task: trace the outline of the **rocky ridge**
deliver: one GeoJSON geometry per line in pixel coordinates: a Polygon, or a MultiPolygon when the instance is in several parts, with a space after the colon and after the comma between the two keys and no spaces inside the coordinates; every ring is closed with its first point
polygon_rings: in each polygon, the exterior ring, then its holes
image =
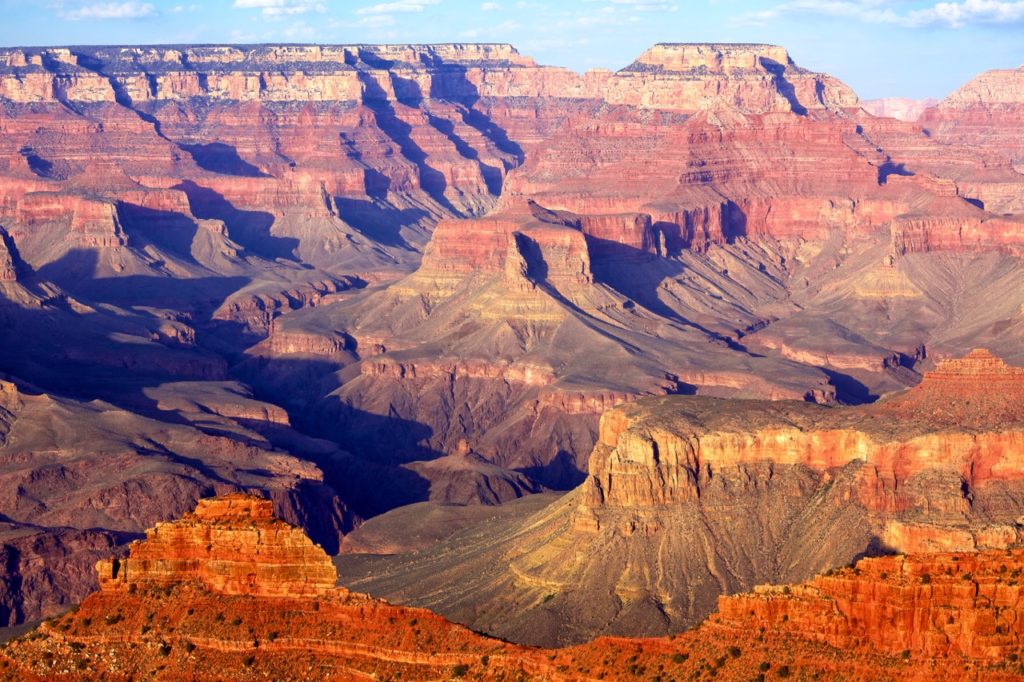
{"type": "Polygon", "coordinates": [[[954,555],[932,554],[868,559],[795,586],[760,586],[752,593],[719,599],[719,612],[695,630],[662,639],[601,638],[582,646],[557,650],[524,648],[479,636],[424,610],[396,606],[330,586],[330,560],[297,530],[271,518],[269,502],[252,496],[232,496],[202,502],[196,513],[151,532],[113,578],[111,560],[98,563],[104,586],[75,609],[0,649],[0,675],[3,679],[54,680],[131,679],[153,674],[163,679],[307,679],[311,675],[359,679],[390,676],[416,680],[471,676],[475,679],[596,680],[632,676],[683,679],[710,671],[717,677],[731,680],[763,675],[865,680],[1018,679],[1022,671],[1014,659],[1021,647],[1019,576],[1024,567],[1021,550],[954,555]],[[225,563],[217,557],[230,547],[233,559],[225,563]]]}

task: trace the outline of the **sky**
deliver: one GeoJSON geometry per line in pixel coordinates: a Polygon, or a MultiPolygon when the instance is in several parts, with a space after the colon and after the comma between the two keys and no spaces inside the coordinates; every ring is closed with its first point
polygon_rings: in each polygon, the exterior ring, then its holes
{"type": "Polygon", "coordinates": [[[944,97],[978,73],[995,68],[1014,68],[1024,63],[1024,0],[562,0],[554,3],[529,0],[208,0],[201,2],[179,0],[0,0],[0,46],[116,44],[250,43],[375,43],[508,42],[543,64],[564,66],[581,72],[591,68],[620,69],[655,42],[763,42],[786,46],[795,62],[808,69],[832,73],[853,87],[861,97],[944,97]]]}

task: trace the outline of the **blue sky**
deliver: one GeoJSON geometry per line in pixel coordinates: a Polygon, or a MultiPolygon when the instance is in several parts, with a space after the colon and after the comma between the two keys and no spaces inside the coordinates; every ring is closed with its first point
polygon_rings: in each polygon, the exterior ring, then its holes
{"type": "Polygon", "coordinates": [[[797,63],[810,69],[829,72],[847,82],[864,98],[887,96],[942,97],[979,72],[994,68],[1011,68],[1024,64],[1024,0],[563,0],[555,3],[530,0],[209,0],[200,3],[183,0],[1,0],[0,45],[18,45],[263,42],[379,43],[384,42],[509,42],[541,62],[583,70],[596,67],[619,69],[655,42],[769,42],[786,46],[797,63]]]}

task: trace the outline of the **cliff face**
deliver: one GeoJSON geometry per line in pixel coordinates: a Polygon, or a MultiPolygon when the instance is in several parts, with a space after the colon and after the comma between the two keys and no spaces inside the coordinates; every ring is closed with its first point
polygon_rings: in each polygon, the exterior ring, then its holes
{"type": "Polygon", "coordinates": [[[789,589],[779,586],[758,586],[752,594],[720,598],[716,625],[726,628],[762,627],[804,640],[819,641],[845,651],[869,651],[894,656],[908,650],[924,658],[956,658],[997,661],[1007,660],[1021,636],[1018,614],[1022,607],[1019,580],[1020,550],[958,554],[947,553],[884,557],[862,560],[853,567],[840,569],[789,589]]]}
{"type": "MultiPolygon", "coordinates": [[[[27,259],[37,266],[60,257],[40,233],[62,240],[68,229],[89,235],[82,247],[120,250],[121,259],[171,262],[186,270],[199,265],[227,274],[253,259],[296,258],[326,267],[380,270],[411,262],[437,218],[477,214],[491,207],[507,171],[522,161],[522,150],[477,102],[486,98],[540,97],[574,75],[566,70],[541,68],[508,46],[432,46],[99,48],[7,50],[0,54],[0,96],[10,107],[2,122],[6,143],[0,151],[0,172],[11,179],[2,215],[16,225],[27,259]],[[211,230],[210,244],[198,249],[201,230],[211,230]]],[[[523,138],[536,137],[528,121],[523,138]]]]}
{"type": "Polygon", "coordinates": [[[477,679],[594,680],[644,676],[649,670],[695,678],[710,668],[716,677],[739,680],[761,675],[867,680],[1010,679],[1019,671],[1012,654],[1021,646],[1021,602],[1017,582],[1024,565],[1022,551],[919,555],[869,559],[794,586],[760,586],[751,593],[719,599],[719,612],[695,630],[662,639],[599,638],[583,646],[554,650],[519,647],[476,634],[424,610],[392,605],[333,586],[333,568],[327,556],[292,527],[272,518],[268,501],[245,495],[203,501],[195,513],[151,531],[124,562],[101,561],[98,566],[104,586],[73,610],[0,648],[0,667],[5,678],[28,680],[136,679],[155,674],[164,679],[304,679],[330,671],[352,679],[387,677],[418,680],[471,676],[477,679]]]}
{"type": "Polygon", "coordinates": [[[1020,196],[1009,187],[1018,181],[1024,160],[1024,151],[1019,138],[1010,132],[1020,125],[1024,112],[1024,68],[987,71],[970,81],[924,114],[919,121],[938,140],[947,145],[968,147],[991,158],[987,163],[992,166],[1004,165],[1004,182],[986,192],[978,193],[986,206],[998,211],[1020,212],[1020,196]]]}

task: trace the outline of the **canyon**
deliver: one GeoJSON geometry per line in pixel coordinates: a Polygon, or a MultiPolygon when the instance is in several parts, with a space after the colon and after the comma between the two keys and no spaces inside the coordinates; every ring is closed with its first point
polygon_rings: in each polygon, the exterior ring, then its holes
{"type": "Polygon", "coordinates": [[[1020,458],[1024,450],[1024,368],[1009,366],[982,349],[960,359],[943,361],[915,387],[860,407],[828,407],[807,402],[722,399],[698,396],[646,398],[611,409],[602,416],[598,442],[589,458],[589,475],[580,487],[530,516],[463,530],[433,547],[389,556],[339,556],[343,584],[396,602],[425,607],[492,636],[537,646],[581,644],[599,635],[658,636],[695,626],[714,612],[720,596],[749,590],[759,583],[796,583],[869,555],[1008,550],[1022,542],[1020,498],[1024,483],[1020,458]]]}
{"type": "MultiPolygon", "coordinates": [[[[865,105],[838,79],[797,66],[778,45],[670,44],[653,45],[622,70],[577,72],[539,64],[507,44],[2,48],[0,59],[0,475],[4,482],[0,626],[48,618],[85,598],[99,583],[87,566],[108,554],[123,559],[129,542],[212,495],[258,491],[329,553],[382,572],[362,589],[424,604],[487,632],[517,639],[536,615],[535,642],[550,644],[584,594],[598,594],[593,611],[563,631],[567,643],[599,633],[656,634],[703,621],[719,594],[751,589],[758,581],[795,582],[882,548],[921,551],[980,549],[1013,541],[1016,483],[1006,459],[1016,446],[1014,406],[967,386],[971,410],[946,412],[965,367],[947,363],[961,356],[987,380],[1013,372],[971,349],[984,346],[1012,366],[1024,365],[1024,238],[1019,128],[1024,104],[1019,69],[985,73],[914,117],[909,104],[865,105]],[[774,544],[756,557],[736,542],[720,567],[699,552],[682,560],[692,592],[658,579],[657,538],[703,528],[716,540],[741,518],[774,544]],[[484,534],[490,563],[456,596],[443,586],[414,595],[397,589],[397,576],[427,569],[439,545],[484,534]],[[713,479],[671,434],[696,429],[712,440],[743,423],[800,423],[828,456],[808,462],[792,429],[755,443],[732,436],[719,440],[713,479]],[[416,537],[389,516],[414,503],[450,522],[416,537]],[[758,448],[791,436],[793,449],[754,461],[731,461],[728,448],[758,448]],[[528,502],[491,515],[468,507],[503,504],[565,492],[548,506],[528,502]],[[417,560],[348,556],[366,549],[426,552],[417,560]],[[936,470],[920,470],[919,447],[950,454],[936,470]],[[587,569],[582,547],[596,547],[614,559],[587,569]],[[569,568],[592,571],[576,593],[566,587],[569,568]],[[495,563],[492,552],[514,541],[516,560],[495,563]],[[680,406],[656,438],[643,431],[680,406]],[[504,589],[526,600],[509,607],[504,589]]],[[[343,580],[368,580],[355,566],[343,580]]]]}
{"type": "Polygon", "coordinates": [[[934,680],[962,667],[959,679],[1011,680],[1022,674],[1014,655],[1022,645],[1020,576],[1024,561],[1022,550],[988,551],[965,555],[945,553],[870,558],[794,586],[762,585],[750,593],[719,599],[718,612],[695,630],[665,638],[600,638],[583,646],[551,650],[522,647],[478,635],[424,610],[391,605],[335,586],[332,561],[297,528],[274,518],[269,499],[236,494],[201,501],[194,512],[150,530],[145,540],[131,544],[129,559],[99,561],[100,588],[75,609],[0,647],[0,678],[25,680],[220,679],[308,679],[313,676],[358,680],[386,677],[418,680],[456,678],[499,680],[687,679],[709,673],[730,680],[761,676],[825,679],[934,680]]]}

